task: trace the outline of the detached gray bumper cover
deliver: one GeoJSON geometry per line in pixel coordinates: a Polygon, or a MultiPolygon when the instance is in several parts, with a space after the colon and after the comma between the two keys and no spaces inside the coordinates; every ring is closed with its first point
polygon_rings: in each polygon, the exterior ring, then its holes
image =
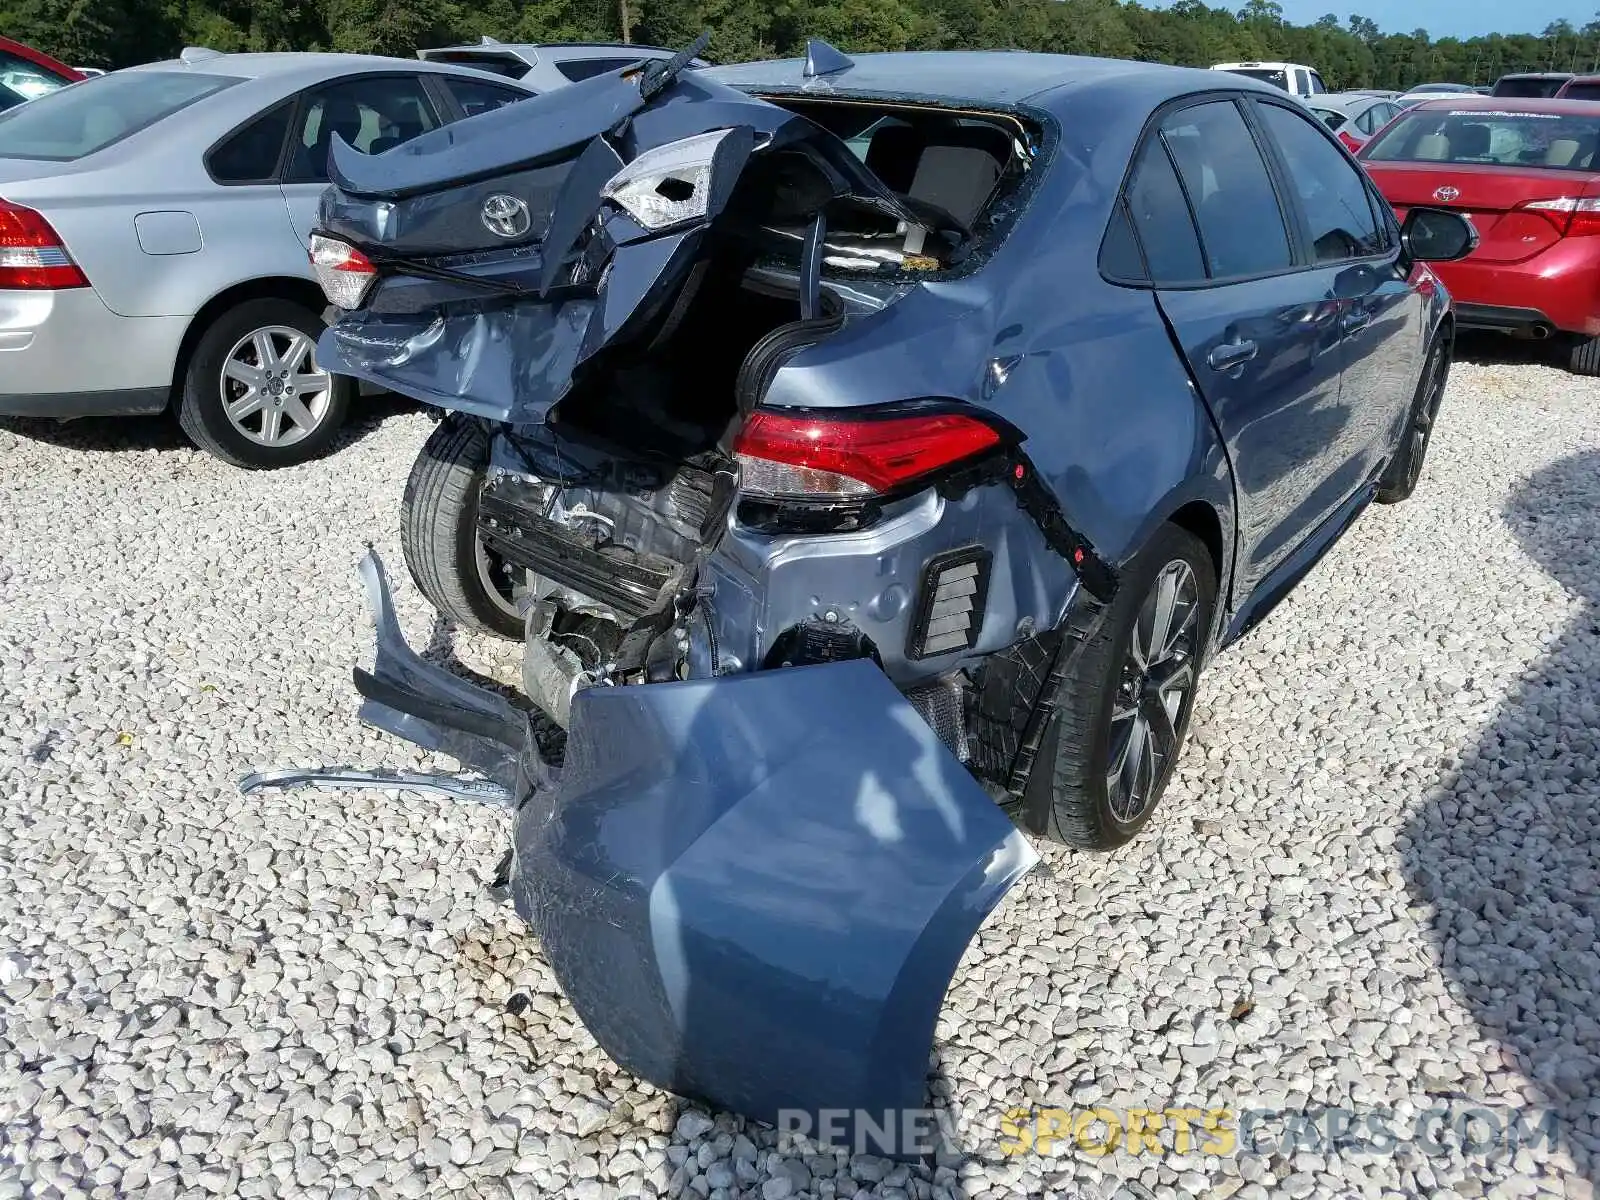
{"type": "Polygon", "coordinates": [[[532,796],[516,817],[512,894],[518,910],[538,931],[550,964],[585,1025],[617,1063],[653,1084],[773,1123],[782,1109],[885,1112],[924,1107],[928,1055],[939,1009],[959,957],[985,917],[1036,859],[1033,849],[875,666],[855,661],[703,681],[583,691],[575,699],[565,767],[556,791],[532,796]]]}
{"type": "MultiPolygon", "coordinates": [[[[565,767],[556,774],[540,760],[527,718],[504,699],[417,657],[400,636],[381,563],[370,553],[361,570],[378,631],[374,670],[355,672],[365,721],[472,765],[493,783],[441,778],[436,789],[477,799],[515,798],[512,888],[516,908],[539,934],[553,971],[583,1022],[617,1063],[652,1084],[772,1123],[783,1109],[887,1115],[924,1107],[928,1056],[939,1008],[963,950],[986,916],[1037,859],[1033,849],[875,665],[859,661],[686,682],[584,690],[574,698],[565,767]]],[[[243,786],[410,786],[417,777],[334,767],[251,776],[243,786]]]]}

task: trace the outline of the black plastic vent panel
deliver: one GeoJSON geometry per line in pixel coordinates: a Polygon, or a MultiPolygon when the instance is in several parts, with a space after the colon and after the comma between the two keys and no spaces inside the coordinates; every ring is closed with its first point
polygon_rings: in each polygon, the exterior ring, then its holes
{"type": "Polygon", "coordinates": [[[907,652],[909,658],[916,660],[972,648],[982,628],[991,566],[991,553],[983,546],[971,546],[936,556],[926,564],[918,591],[916,615],[912,625],[907,652]]]}

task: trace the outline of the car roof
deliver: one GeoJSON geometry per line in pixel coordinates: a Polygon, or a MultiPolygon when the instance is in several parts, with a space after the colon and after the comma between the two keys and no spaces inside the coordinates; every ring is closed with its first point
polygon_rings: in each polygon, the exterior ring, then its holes
{"type": "Polygon", "coordinates": [[[417,52],[418,57],[427,60],[434,54],[479,52],[488,53],[498,52],[513,54],[534,65],[544,57],[565,61],[595,58],[607,58],[632,55],[638,58],[669,57],[676,51],[661,47],[632,43],[610,42],[512,43],[485,39],[479,42],[426,48],[417,52]]]}
{"type": "MultiPolygon", "coordinates": [[[[124,69],[128,71],[186,71],[249,80],[271,80],[291,85],[297,80],[312,82],[328,76],[401,70],[414,73],[420,67],[428,71],[457,72],[490,79],[488,73],[467,67],[443,63],[425,63],[415,59],[371,55],[315,52],[263,52],[257,53],[187,52],[190,57],[144,64],[124,69]]],[[[508,81],[495,77],[501,84],[508,81]]]]}
{"type": "Polygon", "coordinates": [[[1544,72],[1515,72],[1502,75],[1497,81],[1512,79],[1568,79],[1573,77],[1571,72],[1548,71],[1544,72]]]}
{"type": "Polygon", "coordinates": [[[1308,64],[1285,61],[1248,60],[1215,64],[1209,69],[1216,70],[1226,70],[1238,68],[1261,68],[1266,69],[1289,68],[1304,68],[1308,70],[1316,70],[1308,64]]]}
{"type": "Polygon", "coordinates": [[[1304,98],[1306,104],[1311,107],[1322,107],[1338,109],[1342,111],[1350,108],[1388,103],[1388,98],[1360,92],[1345,92],[1341,93],[1323,93],[1304,98]]]}
{"type": "Polygon", "coordinates": [[[1455,98],[1443,97],[1413,106],[1409,111],[1439,111],[1446,108],[1452,111],[1469,112],[1590,116],[1595,116],[1595,103],[1591,101],[1547,98],[1487,97],[1475,95],[1469,98],[1455,98]]]}
{"type": "MultiPolygon", "coordinates": [[[[947,102],[956,101],[1003,107],[1108,84],[1154,104],[1173,96],[1220,87],[1216,74],[1207,70],[1114,59],[1002,50],[998,51],[923,51],[858,54],[850,68],[815,79],[804,77],[804,59],[762,61],[710,68],[706,76],[739,89],[758,93],[811,95],[823,100],[833,94],[947,102]]],[[[1281,97],[1281,90],[1239,75],[1227,82],[1228,89],[1252,90],[1281,97]]]]}

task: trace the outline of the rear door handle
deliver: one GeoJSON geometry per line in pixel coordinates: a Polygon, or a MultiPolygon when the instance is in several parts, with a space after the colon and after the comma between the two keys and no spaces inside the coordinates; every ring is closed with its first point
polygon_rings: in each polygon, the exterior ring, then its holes
{"type": "Polygon", "coordinates": [[[1218,371],[1224,371],[1240,366],[1256,357],[1259,348],[1254,340],[1244,340],[1222,344],[1216,347],[1208,354],[1207,362],[1210,367],[1218,371]]]}

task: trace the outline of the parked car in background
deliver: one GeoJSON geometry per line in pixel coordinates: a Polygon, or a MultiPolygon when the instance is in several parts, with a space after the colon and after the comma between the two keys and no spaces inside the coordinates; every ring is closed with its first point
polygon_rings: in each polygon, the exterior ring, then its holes
{"type": "Polygon", "coordinates": [[[306,242],[326,179],[328,149],[336,136],[363,152],[378,153],[432,129],[530,95],[519,83],[465,68],[407,59],[315,54],[221,54],[196,49],[180,60],[128,68],[56,92],[0,114],[0,413],[62,418],[161,412],[171,406],[194,443],[238,466],[269,467],[294,463],[324,450],[344,418],[355,386],[322,370],[313,353],[325,306],[308,261],[306,242]]]}
{"type": "Polygon", "coordinates": [[[1148,821],[1181,755],[1199,675],[1216,648],[1246,634],[1374,500],[1400,501],[1415,488],[1451,359],[1450,305],[1423,263],[1470,247],[1472,227],[1457,215],[1416,208],[1403,228],[1332,134],[1284,91],[1242,78],[1142,63],[1011,53],[845,55],[814,44],[806,60],[602,75],[418,139],[403,153],[364,158],[336,147],[314,252],[339,318],[318,343],[329,365],[452,411],[424,446],[405,490],[401,538],[419,586],[446,615],[525,638],[525,683],[569,735],[558,788],[549,784],[525,710],[408,652],[374,560],[363,568],[380,635],[372,671],[355,673],[366,719],[486,770],[515,813],[508,887],[573,1006],[608,1053],[648,1081],[769,1122],[784,1107],[878,1113],[918,1105],[938,1000],[966,942],[1032,854],[995,799],[1036,832],[1096,850],[1122,845],[1148,821]],[[461,276],[445,278],[430,264],[439,252],[460,256],[461,276]],[[1054,154],[1051,130],[1095,131],[1054,154]],[[436,214],[438,239],[419,241],[413,223],[436,214]]]}
{"type": "Polygon", "coordinates": [[[1574,77],[1572,72],[1533,72],[1502,75],[1492,87],[1490,95],[1496,98],[1553,98],[1567,81],[1574,77]]]}
{"type": "Polygon", "coordinates": [[[1453,83],[1429,83],[1417,85],[1405,92],[1396,101],[1403,109],[1428,100],[1455,97],[1474,97],[1480,95],[1480,91],[1468,85],[1453,83]]]}
{"type": "MultiPolygon", "coordinates": [[[[518,81],[531,90],[542,93],[575,81],[610,72],[644,60],[669,58],[674,52],[663,48],[620,43],[504,43],[485,36],[478,43],[418,50],[418,57],[428,61],[473,67],[518,81]]],[[[695,59],[694,66],[703,67],[706,63],[695,59]]]]}
{"type": "Polygon", "coordinates": [[[1306,99],[1307,106],[1339,139],[1349,149],[1354,153],[1379,129],[1404,109],[1388,98],[1361,93],[1329,93],[1306,99]]]}
{"type": "Polygon", "coordinates": [[[1553,98],[1592,101],[1600,101],[1600,75],[1579,75],[1567,80],[1553,98]]]}
{"type": "Polygon", "coordinates": [[[32,100],[85,78],[82,72],[22,43],[0,36],[0,85],[26,100],[32,100]]]}
{"type": "Polygon", "coordinates": [[[1214,71],[1224,71],[1255,79],[1300,97],[1326,93],[1327,89],[1320,75],[1314,68],[1301,64],[1282,62],[1238,62],[1213,65],[1210,69],[1214,71]]]}
{"type": "Polygon", "coordinates": [[[76,67],[75,69],[86,78],[98,77],[106,74],[105,70],[93,67],[76,67]]]}
{"type": "Polygon", "coordinates": [[[1496,97],[1431,102],[1409,110],[1365,146],[1359,159],[1399,215],[1416,205],[1443,207],[1468,215],[1481,234],[1480,245],[1466,258],[1436,268],[1454,297],[1458,325],[1537,338],[1563,337],[1573,371],[1600,375],[1600,108],[1580,100],[1514,100],[1496,97]]]}

